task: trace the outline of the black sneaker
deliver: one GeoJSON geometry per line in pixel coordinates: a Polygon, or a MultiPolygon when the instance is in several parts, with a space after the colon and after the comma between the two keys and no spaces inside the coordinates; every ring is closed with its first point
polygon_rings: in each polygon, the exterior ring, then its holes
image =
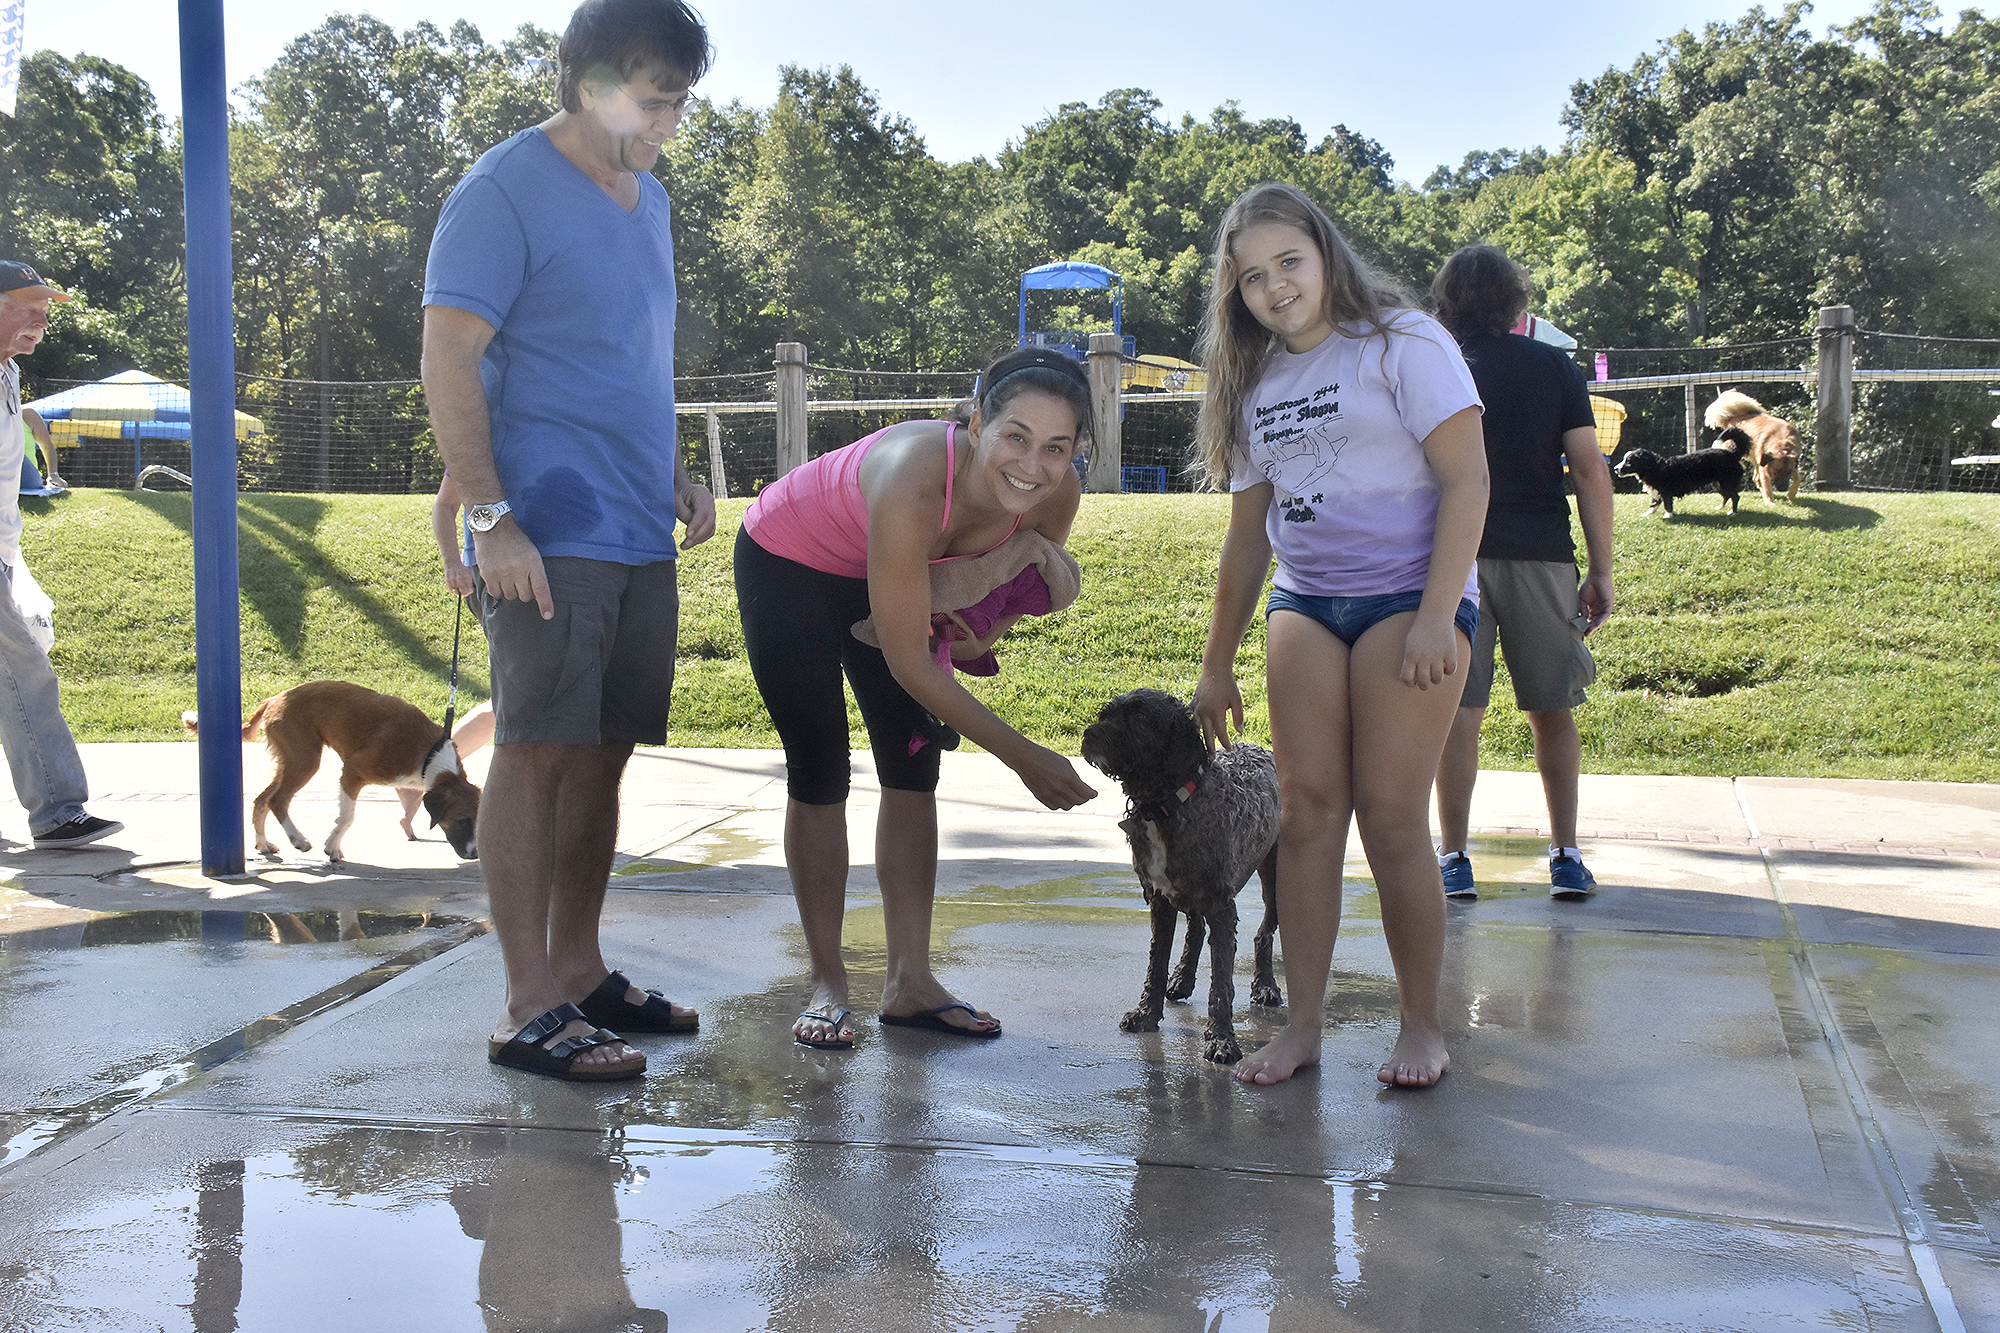
{"type": "Polygon", "coordinates": [[[85,814],[69,821],[46,833],[34,836],[34,845],[37,850],[64,849],[82,847],[123,831],[124,827],[122,823],[85,814]]]}

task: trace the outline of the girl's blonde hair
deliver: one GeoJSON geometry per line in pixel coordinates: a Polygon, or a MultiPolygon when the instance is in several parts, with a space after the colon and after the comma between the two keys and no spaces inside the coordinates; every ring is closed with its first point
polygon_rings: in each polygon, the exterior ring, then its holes
{"type": "Polygon", "coordinates": [[[1267,181],[1248,190],[1228,208],[1217,228],[1212,279],[1197,354],[1207,376],[1207,390],[1198,415],[1197,434],[1201,465],[1211,486],[1225,490],[1232,474],[1234,453],[1242,440],[1242,405],[1280,340],[1252,317],[1238,292],[1233,243],[1242,230],[1264,223],[1280,223],[1305,232],[1316,244],[1324,265],[1326,313],[1334,324],[1359,329],[1363,337],[1387,336],[1394,329],[1389,311],[1414,305],[1395,283],[1375,273],[1346,242],[1324,210],[1295,186],[1267,181]]]}

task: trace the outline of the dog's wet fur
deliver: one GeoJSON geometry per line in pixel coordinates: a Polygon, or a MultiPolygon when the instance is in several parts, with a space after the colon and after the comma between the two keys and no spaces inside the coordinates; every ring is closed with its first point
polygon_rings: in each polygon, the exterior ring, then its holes
{"type": "Polygon", "coordinates": [[[1138,688],[1108,701],[1083,736],[1083,758],[1120,784],[1128,799],[1127,815],[1120,823],[1131,846],[1134,868],[1151,911],[1151,942],[1146,978],[1137,1007],[1122,1016],[1120,1030],[1131,1033],[1158,1031],[1166,999],[1183,1000],[1193,994],[1204,934],[1212,957],[1204,1058],[1228,1065],[1242,1055],[1233,1027],[1238,893],[1254,871],[1261,879],[1265,915],[1256,933],[1252,1004],[1276,1007],[1284,1003],[1273,973],[1273,946],[1278,924],[1276,902],[1279,793],[1274,757],[1262,747],[1241,742],[1210,756],[1191,707],[1165,691],[1138,688]],[[1183,953],[1169,978],[1168,963],[1178,918],[1184,914],[1189,922],[1183,953]],[[1185,802],[1176,795],[1191,778],[1198,784],[1185,802]]]}
{"type": "Polygon", "coordinates": [[[261,701],[242,727],[243,740],[254,740],[261,731],[274,761],[274,778],[252,803],[256,850],[274,859],[279,851],[266,835],[266,816],[274,813],[294,848],[309,852],[312,844],[290,819],[289,802],[317,771],[325,748],[332,748],[343,762],[339,816],[323,848],[329,861],[341,861],[341,842],[354,817],[356,796],[367,785],[422,788],[424,808],[461,859],[478,859],[474,832],[481,790],[465,778],[458,756],[442,725],[405,700],[347,682],[315,680],[261,701]]]}
{"type": "Polygon", "coordinates": [[[1663,509],[1667,517],[1673,516],[1675,499],[1712,487],[1721,495],[1722,507],[1735,514],[1743,481],[1743,460],[1749,448],[1747,438],[1740,432],[1724,432],[1721,444],[1689,453],[1667,457],[1642,448],[1631,449],[1622,457],[1614,470],[1617,475],[1639,479],[1651,498],[1648,515],[1663,509]]]}

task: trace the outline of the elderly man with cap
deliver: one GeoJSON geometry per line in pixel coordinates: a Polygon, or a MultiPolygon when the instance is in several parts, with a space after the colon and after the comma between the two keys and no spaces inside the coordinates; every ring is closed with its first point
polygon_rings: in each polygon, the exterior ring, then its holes
{"type": "Polygon", "coordinates": [[[19,491],[24,443],[19,369],[14,358],[32,353],[46,332],[51,303],[71,299],[46,284],[31,266],[16,261],[0,260],[0,383],[0,583],[0,691],[0,736],[18,797],[26,810],[37,850],[80,848],[123,830],[120,823],[90,815],[83,807],[88,797],[87,780],[74,739],[60,711],[58,682],[48,656],[33,636],[12,595],[14,572],[21,565],[19,491]]]}

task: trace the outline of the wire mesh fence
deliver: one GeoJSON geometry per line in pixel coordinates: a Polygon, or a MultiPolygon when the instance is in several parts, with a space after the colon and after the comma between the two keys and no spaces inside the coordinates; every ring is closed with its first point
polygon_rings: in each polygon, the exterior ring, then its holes
{"type": "MultiPolygon", "coordinates": [[[[2000,397],[2000,340],[1948,339],[1859,330],[1855,333],[1849,481],[1855,488],[1898,491],[2000,491],[2000,462],[1968,462],[2000,454],[2000,397]]],[[[1755,343],[1676,349],[1580,349],[1577,355],[1587,374],[1605,378],[1592,384],[1592,392],[1613,397],[1627,409],[1617,455],[1635,447],[1671,454],[1686,448],[1689,388],[1701,410],[1724,388],[1749,394],[1770,413],[1791,421],[1802,442],[1801,475],[1804,486],[1816,481],[1816,339],[1800,338],[1755,343]],[[1636,385],[1632,381],[1691,376],[1696,384],[1636,385]]],[[[1715,432],[1699,428],[1701,442],[1712,442],[1715,432]]]]}
{"type": "MultiPolygon", "coordinates": [[[[1868,489],[2000,491],[2000,342],[1862,332],[1854,334],[1852,484],[1868,489]]],[[[418,493],[435,489],[442,473],[419,381],[321,382],[238,376],[239,485],[249,491],[418,493]]],[[[1576,354],[1595,393],[1613,398],[1626,409],[1617,453],[1637,448],[1675,454],[1687,446],[1690,390],[1701,409],[1723,388],[1743,391],[1795,425],[1805,446],[1804,482],[1814,481],[1816,339],[1804,338],[1694,348],[1580,349],[1576,354]]],[[[721,495],[750,496],[780,473],[775,372],[677,378],[677,434],[690,474],[721,495]]],[[[807,365],[807,456],[817,456],[899,421],[944,416],[973,389],[974,371],[902,372],[807,365]]],[[[1193,442],[1200,394],[1172,385],[1160,391],[1133,388],[1122,395],[1120,441],[1123,488],[1181,493],[1202,488],[1193,442]]],[[[183,388],[179,421],[77,422],[56,430],[63,476],[76,486],[127,487],[151,464],[191,473],[183,388]]],[[[34,380],[28,366],[31,400],[82,386],[77,380],[34,380]]]]}
{"type": "Polygon", "coordinates": [[[776,475],[776,409],[773,374],[769,371],[697,377],[677,377],[675,386],[678,439],[690,476],[704,484],[717,496],[754,494],[756,488],[776,475]]]}
{"type": "MultiPolygon", "coordinates": [[[[1704,409],[1723,388],[1742,392],[1757,400],[1770,413],[1791,421],[1804,439],[1810,440],[1814,408],[1814,387],[1804,376],[1813,371],[1817,348],[1812,337],[1743,344],[1675,349],[1579,349],[1576,355],[1591,383],[1591,393],[1612,397],[1626,409],[1614,458],[1636,447],[1667,455],[1682,453],[1687,446],[1687,388],[1677,385],[1630,389],[1615,382],[1693,374],[1712,375],[1714,380],[1695,387],[1697,407],[1704,409]],[[1795,372],[1787,379],[1756,378],[1756,372],[1776,370],[1795,372]]],[[[1715,432],[1700,431],[1705,444],[1715,432]]]]}
{"type": "Polygon", "coordinates": [[[1123,489],[1129,491],[1186,492],[1201,489],[1204,481],[1196,463],[1195,426],[1199,405],[1198,395],[1135,392],[1122,395],[1121,454],[1123,489]]]}
{"type": "Polygon", "coordinates": [[[1863,331],[1855,335],[1856,386],[1852,454],[1852,479],[1858,487],[1898,491],[1939,490],[2000,491],[2000,431],[1995,425],[2000,408],[2000,379],[1990,367],[2000,366],[2000,340],[1949,339],[1863,331]],[[1981,456],[1989,460],[1983,463],[1960,461],[1981,456]]]}

